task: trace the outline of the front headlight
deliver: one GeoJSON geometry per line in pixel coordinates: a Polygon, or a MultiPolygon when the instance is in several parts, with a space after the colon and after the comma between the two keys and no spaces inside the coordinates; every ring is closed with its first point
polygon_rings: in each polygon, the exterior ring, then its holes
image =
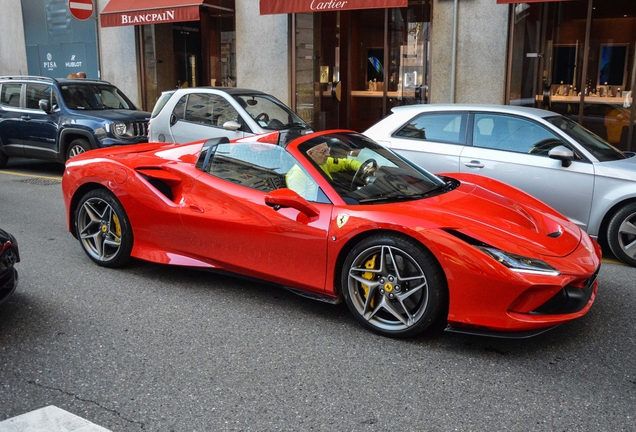
{"type": "Polygon", "coordinates": [[[512,271],[520,273],[525,273],[546,275],[553,276],[559,276],[561,272],[541,260],[526,257],[514,254],[490,247],[484,246],[475,246],[479,249],[503,265],[507,267],[512,271]]]}
{"type": "Polygon", "coordinates": [[[114,126],[114,130],[117,135],[121,136],[125,136],[127,131],[127,125],[124,123],[115,123],[114,126]]]}

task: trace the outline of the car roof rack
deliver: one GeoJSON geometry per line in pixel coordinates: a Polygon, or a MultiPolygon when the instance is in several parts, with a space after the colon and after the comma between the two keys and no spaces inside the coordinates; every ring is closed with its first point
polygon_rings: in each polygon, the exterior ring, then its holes
{"type": "Polygon", "coordinates": [[[56,78],[40,76],[22,75],[16,76],[0,76],[0,80],[6,79],[7,80],[31,80],[53,82],[58,82],[56,83],[65,82],[71,80],[79,80],[91,82],[95,82],[107,84],[112,85],[109,81],[97,79],[87,78],[56,78]]]}
{"type": "Polygon", "coordinates": [[[19,79],[29,79],[34,80],[51,81],[55,82],[59,81],[55,78],[39,76],[23,75],[20,75],[16,76],[0,76],[0,79],[6,79],[10,80],[19,79]]]}

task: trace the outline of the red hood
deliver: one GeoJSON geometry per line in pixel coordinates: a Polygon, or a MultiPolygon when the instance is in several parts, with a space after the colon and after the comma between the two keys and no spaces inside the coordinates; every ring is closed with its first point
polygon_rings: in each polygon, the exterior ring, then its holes
{"type": "Polygon", "coordinates": [[[515,253],[524,254],[519,248],[530,250],[539,255],[563,257],[572,253],[580,243],[582,232],[578,226],[548,206],[523,192],[497,181],[476,175],[452,174],[453,177],[461,181],[461,185],[454,191],[436,197],[437,203],[425,209],[427,217],[435,217],[441,226],[461,232],[487,244],[515,253]]]}

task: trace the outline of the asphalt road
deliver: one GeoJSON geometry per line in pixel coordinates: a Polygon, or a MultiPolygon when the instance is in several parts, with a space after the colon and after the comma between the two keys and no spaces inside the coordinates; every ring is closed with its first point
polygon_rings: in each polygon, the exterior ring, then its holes
{"type": "Polygon", "coordinates": [[[298,297],[280,288],[203,271],[137,262],[121,270],[104,269],[91,262],[67,230],[59,178],[63,168],[56,165],[17,162],[0,171],[0,226],[18,237],[22,261],[18,266],[21,282],[15,294],[0,307],[0,421],[49,405],[56,406],[113,431],[587,431],[636,431],[636,269],[608,261],[601,268],[599,295],[589,315],[529,340],[504,340],[448,334],[399,341],[377,336],[360,327],[343,304],[335,306],[298,297]],[[45,178],[30,177],[28,171],[45,178]]]}

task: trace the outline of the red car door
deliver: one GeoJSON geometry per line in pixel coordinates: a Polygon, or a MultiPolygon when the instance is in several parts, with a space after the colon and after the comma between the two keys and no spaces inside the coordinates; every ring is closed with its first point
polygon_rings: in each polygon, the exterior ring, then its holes
{"type": "MultiPolygon", "coordinates": [[[[285,285],[322,292],[325,287],[328,231],[333,206],[328,204],[311,203],[320,213],[311,219],[292,208],[282,208],[277,211],[265,204],[264,198],[268,191],[284,186],[284,174],[277,175],[273,170],[252,163],[239,165],[222,156],[222,163],[217,160],[209,162],[222,168],[212,168],[198,177],[182,203],[182,221],[192,240],[188,246],[190,252],[208,260],[224,269],[268,280],[285,285]]],[[[265,152],[259,157],[264,158],[265,152]]]]}

